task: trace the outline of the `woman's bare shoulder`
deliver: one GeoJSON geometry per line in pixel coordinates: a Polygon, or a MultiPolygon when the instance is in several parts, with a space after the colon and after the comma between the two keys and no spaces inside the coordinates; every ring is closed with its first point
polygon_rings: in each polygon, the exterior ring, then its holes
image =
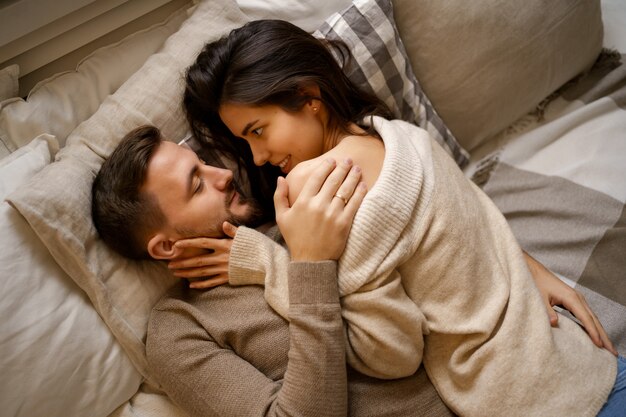
{"type": "Polygon", "coordinates": [[[298,164],[286,177],[289,188],[289,195],[290,205],[294,202],[302,188],[314,169],[326,158],[332,158],[338,162],[351,157],[355,166],[360,166],[362,173],[362,179],[367,185],[369,190],[374,185],[382,168],[385,152],[383,142],[379,139],[367,136],[348,136],[341,141],[338,145],[324,154],[318,157],[298,164]]]}
{"type": "Polygon", "coordinates": [[[360,167],[362,171],[362,177],[370,190],[373,187],[381,171],[385,155],[385,150],[383,141],[377,138],[369,136],[348,136],[342,140],[339,144],[328,153],[334,152],[333,157],[338,160],[349,157],[353,160],[354,164],[360,167]]]}
{"type": "Polygon", "coordinates": [[[306,181],[310,176],[315,168],[327,157],[327,153],[313,159],[301,162],[294,167],[288,174],[286,177],[287,183],[289,190],[289,200],[290,204],[292,206],[303,187],[306,181]]]}

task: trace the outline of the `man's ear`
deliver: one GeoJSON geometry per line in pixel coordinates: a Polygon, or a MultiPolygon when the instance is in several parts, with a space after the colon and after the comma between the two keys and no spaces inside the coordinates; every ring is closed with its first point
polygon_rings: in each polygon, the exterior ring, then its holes
{"type": "Polygon", "coordinates": [[[147,250],[151,257],[158,260],[171,260],[181,255],[184,250],[175,246],[175,240],[163,233],[157,233],[148,240],[147,250]]]}

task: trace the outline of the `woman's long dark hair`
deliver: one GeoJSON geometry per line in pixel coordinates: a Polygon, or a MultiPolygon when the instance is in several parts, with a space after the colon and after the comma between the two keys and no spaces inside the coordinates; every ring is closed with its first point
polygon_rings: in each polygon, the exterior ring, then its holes
{"type": "Polygon", "coordinates": [[[231,103],[249,105],[277,105],[288,111],[299,111],[309,100],[318,99],[324,103],[329,114],[329,128],[351,134],[349,126],[369,115],[379,115],[391,119],[391,114],[387,106],[375,96],[361,90],[348,79],[331,53],[331,48],[345,63],[349,56],[346,45],[341,43],[321,41],[294,25],[281,20],[257,20],[231,31],[229,35],[206,45],[197,58],[194,64],[188,68],[183,102],[187,118],[194,135],[202,141],[208,142],[215,156],[227,156],[247,172],[255,198],[273,215],[273,193],[276,178],[281,172],[267,163],[262,167],[255,167],[250,148],[244,140],[235,137],[221,120],[218,112],[222,103],[231,103]],[[321,97],[308,95],[302,87],[318,85],[321,97]]]}

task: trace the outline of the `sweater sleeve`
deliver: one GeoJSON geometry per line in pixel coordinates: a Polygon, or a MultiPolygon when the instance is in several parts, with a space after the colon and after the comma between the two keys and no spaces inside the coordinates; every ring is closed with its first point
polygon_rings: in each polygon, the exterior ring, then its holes
{"type": "Polygon", "coordinates": [[[287,249],[262,233],[246,227],[239,227],[231,248],[229,263],[229,284],[234,285],[245,285],[256,284],[265,286],[265,299],[272,309],[288,320],[289,300],[288,269],[290,262],[290,256],[287,249]]]}
{"type": "MultiPolygon", "coordinates": [[[[346,338],[347,360],[350,365],[361,373],[381,379],[390,379],[406,377],[416,372],[421,363],[423,351],[423,336],[427,331],[423,314],[406,293],[397,270],[393,270],[390,274],[376,277],[353,293],[345,295],[342,299],[342,314],[346,324],[346,338]]],[[[287,318],[290,292],[286,280],[289,257],[288,250],[255,230],[240,227],[231,249],[230,278],[231,285],[257,284],[265,285],[264,295],[269,305],[282,316],[287,318]]]]}
{"type": "MultiPolygon", "coordinates": [[[[147,355],[152,369],[170,397],[189,414],[195,416],[340,416],[347,415],[347,383],[344,339],[336,277],[336,263],[331,261],[311,263],[293,263],[289,266],[290,310],[288,363],[283,379],[273,380],[238,355],[227,346],[220,346],[203,325],[203,321],[214,319],[198,311],[199,305],[188,305],[183,308],[156,308],[151,315],[148,337],[147,355]]],[[[263,335],[241,335],[244,339],[250,336],[253,340],[263,335]]],[[[259,355],[272,354],[261,351],[259,355]]],[[[262,316],[249,319],[259,320],[262,316]]]]}
{"type": "Polygon", "coordinates": [[[342,313],[347,329],[347,361],[354,368],[364,374],[381,379],[392,379],[406,377],[416,372],[422,361],[424,342],[424,335],[428,333],[425,317],[416,304],[410,299],[406,293],[397,270],[393,270],[390,275],[377,277],[354,293],[345,295],[342,299],[342,313]]]}

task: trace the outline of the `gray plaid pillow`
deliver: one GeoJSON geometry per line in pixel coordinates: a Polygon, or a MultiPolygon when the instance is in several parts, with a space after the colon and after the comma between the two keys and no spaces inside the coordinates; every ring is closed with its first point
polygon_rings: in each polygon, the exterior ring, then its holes
{"type": "Polygon", "coordinates": [[[352,58],[344,70],[351,81],[381,98],[390,108],[397,118],[414,123],[425,129],[453,158],[462,169],[468,163],[469,155],[461,146],[436,112],[430,101],[422,90],[414,74],[394,21],[391,0],[355,0],[344,12],[332,14],[313,35],[319,38],[343,41],[348,45],[352,58]]]}

